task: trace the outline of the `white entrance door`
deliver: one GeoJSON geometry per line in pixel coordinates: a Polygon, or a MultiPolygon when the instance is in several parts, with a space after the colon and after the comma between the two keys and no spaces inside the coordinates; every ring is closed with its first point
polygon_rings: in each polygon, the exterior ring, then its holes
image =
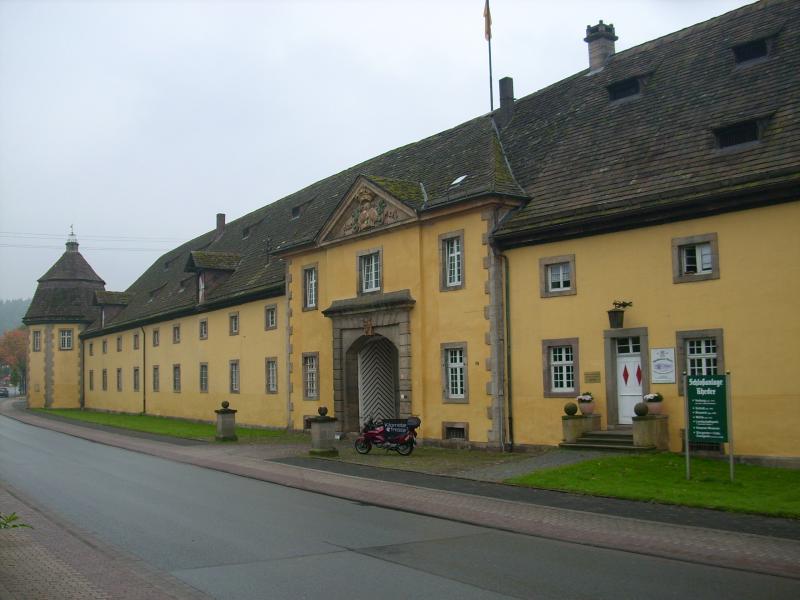
{"type": "Polygon", "coordinates": [[[635,405],[642,401],[642,382],[643,374],[641,364],[641,357],[638,337],[631,338],[621,338],[617,340],[616,374],[617,382],[619,424],[631,424],[635,405]]]}

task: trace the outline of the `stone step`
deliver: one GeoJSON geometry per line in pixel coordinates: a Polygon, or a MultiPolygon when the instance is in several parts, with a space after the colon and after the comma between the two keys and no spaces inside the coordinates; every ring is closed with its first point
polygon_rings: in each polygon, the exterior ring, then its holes
{"type": "Polygon", "coordinates": [[[588,439],[601,440],[613,440],[632,441],[633,437],[632,433],[617,433],[619,432],[611,433],[601,432],[587,432],[582,435],[582,438],[588,439]]]}
{"type": "Polygon", "coordinates": [[[574,443],[569,443],[563,442],[559,444],[559,447],[563,448],[584,450],[589,449],[604,450],[622,452],[647,452],[656,450],[656,446],[638,446],[618,444],[582,442],[578,441],[574,443]]]}

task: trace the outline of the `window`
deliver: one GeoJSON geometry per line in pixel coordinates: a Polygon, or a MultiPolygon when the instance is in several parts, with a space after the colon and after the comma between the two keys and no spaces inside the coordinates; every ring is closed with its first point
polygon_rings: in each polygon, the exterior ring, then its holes
{"type": "Polygon", "coordinates": [[[673,277],[673,283],[681,283],[714,279],[718,279],[720,275],[719,266],[718,240],[716,233],[672,239],[673,277]]]}
{"type": "MultiPolygon", "coordinates": [[[[544,392],[544,397],[571,397],[577,394],[577,376],[579,372],[578,357],[578,338],[569,338],[567,339],[543,340],[542,345],[544,392]]],[[[630,340],[627,340],[627,351],[630,352],[630,340]]]]}
{"type": "Polygon", "coordinates": [[[466,342],[441,343],[442,380],[443,402],[468,403],[468,393],[467,346],[466,342]]]}
{"type": "Polygon", "coordinates": [[[157,328],[153,330],[152,335],[152,345],[155,347],[159,346],[160,338],[159,328],[158,330],[157,328]]]}
{"type": "MultiPolygon", "coordinates": [[[[41,352],[41,331],[35,329],[32,333],[32,352],[41,352]]],[[[90,348],[91,350],[91,343],[90,348]]]]}
{"type": "Polygon", "coordinates": [[[73,329],[60,329],[60,350],[68,351],[73,349],[73,329]]]}
{"type": "Polygon", "coordinates": [[[313,310],[317,308],[317,286],[318,282],[316,266],[303,268],[303,285],[304,301],[303,310],[313,310]]]}
{"type": "Polygon", "coordinates": [[[180,325],[174,325],[172,328],[172,340],[173,344],[181,343],[180,342],[181,338],[181,334],[180,325]]]}
{"type": "Polygon", "coordinates": [[[750,120],[719,128],[714,129],[717,147],[721,149],[731,148],[757,142],[761,137],[763,126],[758,120],[750,120]]]}
{"type": "Polygon", "coordinates": [[[208,338],[208,323],[207,319],[202,319],[199,323],[199,339],[204,340],[208,338]]]}
{"type": "Polygon", "coordinates": [[[539,273],[540,295],[541,298],[571,295],[575,295],[577,291],[575,276],[575,254],[541,258],[539,259],[539,273]]]}
{"type": "Polygon", "coordinates": [[[158,365],[153,365],[152,382],[152,390],[157,393],[160,389],[160,370],[158,365]]]}
{"type": "Polygon", "coordinates": [[[89,345],[89,354],[90,356],[94,356],[94,347],[93,342],[90,342],[89,345]]]}
{"type": "Polygon", "coordinates": [[[278,388],[277,358],[271,357],[266,359],[265,366],[265,371],[266,393],[271,394],[277,394],[278,388]]]}
{"type": "Polygon", "coordinates": [[[378,292],[381,290],[381,250],[370,250],[358,254],[359,283],[358,292],[360,294],[378,292]]]}
{"type": "Polygon", "coordinates": [[[621,99],[634,97],[639,95],[641,90],[639,78],[634,77],[613,84],[608,86],[609,95],[610,101],[616,101],[621,99]]]}
{"type": "Polygon", "coordinates": [[[769,46],[767,38],[764,38],[737,45],[732,48],[736,64],[739,65],[767,57],[769,53],[769,46]]]}
{"type": "Polygon", "coordinates": [[[238,360],[231,360],[229,364],[229,384],[230,382],[229,391],[232,393],[239,393],[240,389],[240,369],[238,360]]]}
{"type": "Polygon", "coordinates": [[[172,382],[173,392],[181,392],[181,368],[180,364],[173,364],[173,371],[172,382]]]}
{"type": "Polygon", "coordinates": [[[137,333],[133,334],[133,349],[138,351],[139,347],[139,335],[140,334],[137,333]]]}
{"type": "Polygon", "coordinates": [[[444,234],[439,236],[440,252],[440,291],[450,291],[464,288],[464,234],[462,229],[461,231],[444,234]]]}
{"type": "Polygon", "coordinates": [[[277,305],[269,305],[265,307],[265,330],[272,330],[277,328],[277,305]]]}
{"type": "Polygon", "coordinates": [[[200,363],[199,372],[199,388],[200,392],[208,392],[208,363],[200,363]]]}
{"type": "Polygon", "coordinates": [[[198,302],[200,303],[204,302],[205,298],[205,289],[204,274],[200,273],[198,276],[198,302]]]}
{"type": "Polygon", "coordinates": [[[710,375],[724,373],[723,329],[707,329],[701,330],[680,331],[676,333],[676,346],[677,352],[676,363],[681,371],[679,379],[679,394],[684,395],[683,371],[688,375],[710,375]]]}
{"type": "Polygon", "coordinates": [[[103,355],[104,354],[106,354],[108,349],[108,344],[107,340],[103,339],[101,345],[103,355]]]}
{"type": "Polygon", "coordinates": [[[116,388],[118,392],[122,392],[122,369],[117,367],[116,372],[116,388]]]}
{"type": "Polygon", "coordinates": [[[229,335],[233,336],[239,334],[240,323],[239,322],[239,313],[238,312],[234,313],[229,313],[229,335]]]}
{"type": "Polygon", "coordinates": [[[107,369],[103,369],[102,372],[102,376],[101,381],[102,389],[103,391],[107,391],[108,385],[108,376],[107,369]]]}
{"type": "Polygon", "coordinates": [[[140,389],[140,372],[139,367],[133,367],[133,391],[137,393],[140,389]]]}
{"type": "Polygon", "coordinates": [[[94,390],[94,370],[89,370],[89,390],[92,391],[94,390]]]}
{"type": "Polygon", "coordinates": [[[319,376],[318,367],[319,357],[318,353],[304,353],[302,358],[303,362],[303,378],[304,400],[315,400],[319,399],[319,376]]]}
{"type": "Polygon", "coordinates": [[[123,346],[122,338],[121,336],[117,336],[116,341],[116,351],[121,353],[122,349],[122,344],[123,346]]]}

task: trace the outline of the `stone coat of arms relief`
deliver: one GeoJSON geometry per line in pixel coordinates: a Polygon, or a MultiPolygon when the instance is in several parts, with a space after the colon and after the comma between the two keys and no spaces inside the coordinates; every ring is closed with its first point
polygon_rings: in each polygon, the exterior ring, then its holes
{"type": "Polygon", "coordinates": [[[350,216],[343,223],[339,231],[339,236],[346,236],[361,232],[365,230],[380,226],[392,224],[400,220],[400,216],[396,208],[388,204],[385,199],[380,197],[366,187],[362,187],[353,198],[350,216]]]}

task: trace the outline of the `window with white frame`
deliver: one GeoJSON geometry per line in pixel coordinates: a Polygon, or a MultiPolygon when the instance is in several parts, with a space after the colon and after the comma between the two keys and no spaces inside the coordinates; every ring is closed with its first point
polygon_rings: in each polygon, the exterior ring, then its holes
{"type": "Polygon", "coordinates": [[[575,278],[575,254],[549,257],[544,257],[539,259],[539,271],[540,297],[544,298],[561,296],[574,295],[577,293],[575,278]]]}
{"type": "Polygon", "coordinates": [[[317,306],[317,267],[309,267],[303,269],[304,301],[304,309],[315,309],[317,306]]]}
{"type": "Polygon", "coordinates": [[[208,363],[200,363],[199,370],[199,388],[200,392],[208,392],[208,363]]]}
{"type": "Polygon", "coordinates": [[[579,373],[579,343],[578,338],[562,338],[560,339],[550,339],[542,340],[543,396],[548,397],[574,397],[577,390],[577,377],[579,373]]]}
{"type": "Polygon", "coordinates": [[[569,262],[552,264],[547,266],[547,279],[548,291],[555,292],[570,290],[572,286],[571,270],[569,262]]]}
{"type": "Polygon", "coordinates": [[[107,391],[108,385],[108,376],[107,369],[103,369],[102,372],[102,376],[101,381],[102,389],[103,391],[107,391]]]}
{"type": "Polygon", "coordinates": [[[41,352],[41,331],[37,330],[33,330],[32,335],[32,352],[41,352]]]}
{"type": "Polygon", "coordinates": [[[159,392],[160,388],[160,370],[158,365],[154,365],[152,368],[152,388],[153,392],[159,392]]]}
{"type": "Polygon", "coordinates": [[[359,256],[360,270],[361,293],[368,293],[380,291],[381,285],[381,275],[380,252],[373,252],[359,256]]]}
{"type": "Polygon", "coordinates": [[[673,277],[673,283],[684,283],[720,278],[719,263],[718,238],[716,233],[712,233],[672,239],[673,277]]]}
{"type": "Polygon", "coordinates": [[[103,354],[106,354],[108,350],[108,341],[105,339],[104,338],[101,345],[103,354]]]}
{"type": "Polygon", "coordinates": [[[122,336],[117,336],[116,341],[116,351],[121,353],[123,344],[122,337],[122,336]]]}
{"type": "Polygon", "coordinates": [[[229,364],[229,391],[232,393],[239,393],[240,389],[240,369],[238,360],[231,360],[229,364]]]}
{"type": "MultiPolygon", "coordinates": [[[[703,329],[699,330],[676,331],[676,363],[680,368],[682,372],[688,375],[711,375],[725,373],[724,344],[723,329],[703,329]]],[[[678,381],[678,395],[684,395],[684,378],[680,377],[678,381]]]]}
{"type": "Polygon", "coordinates": [[[202,319],[199,323],[199,339],[204,340],[208,338],[208,323],[207,319],[202,319]]]}
{"type": "Polygon", "coordinates": [[[90,356],[94,356],[94,346],[93,342],[90,342],[89,345],[89,354],[90,356]]]}
{"type": "Polygon", "coordinates": [[[118,392],[122,392],[122,369],[117,367],[116,372],[116,388],[118,392]]]}
{"type": "Polygon", "coordinates": [[[133,391],[138,392],[140,388],[140,372],[139,367],[133,367],[133,377],[132,381],[133,385],[133,391]]]}
{"type": "Polygon", "coordinates": [[[466,395],[466,370],[465,347],[448,347],[444,349],[445,361],[446,391],[446,395],[447,399],[465,399],[466,395]]]}
{"type": "Polygon", "coordinates": [[[180,343],[181,339],[181,332],[180,325],[174,325],[172,328],[172,340],[174,344],[180,343]]]}
{"type": "Polygon", "coordinates": [[[274,305],[269,305],[265,307],[265,329],[270,330],[277,328],[277,307],[274,305]]]}
{"type": "Polygon", "coordinates": [[[229,314],[229,335],[238,335],[240,327],[239,314],[238,312],[229,314]]]}
{"type": "Polygon", "coordinates": [[[138,351],[139,347],[139,335],[140,334],[137,333],[133,334],[133,349],[138,351]]]}
{"type": "Polygon", "coordinates": [[[73,350],[73,329],[60,329],[60,350],[73,350]]]}
{"type": "Polygon", "coordinates": [[[712,375],[717,374],[717,344],[715,338],[700,338],[698,339],[688,339],[686,343],[687,371],[688,375],[712,375]]]}
{"type": "Polygon", "coordinates": [[[159,329],[154,329],[152,333],[152,344],[154,347],[159,346],[160,340],[160,336],[159,329]]]}
{"type": "Polygon", "coordinates": [[[444,240],[445,274],[445,286],[450,287],[462,286],[462,271],[463,267],[462,260],[462,241],[461,237],[452,237],[444,240]]]}
{"type": "Polygon", "coordinates": [[[173,392],[181,392],[181,368],[180,364],[174,364],[173,367],[173,375],[172,379],[173,387],[173,392]]]}
{"type": "Polygon", "coordinates": [[[303,354],[303,369],[304,399],[319,399],[318,362],[318,353],[303,354]]]}
{"type": "Polygon", "coordinates": [[[267,358],[265,365],[266,391],[268,393],[277,393],[278,385],[277,358],[267,358]]]}

